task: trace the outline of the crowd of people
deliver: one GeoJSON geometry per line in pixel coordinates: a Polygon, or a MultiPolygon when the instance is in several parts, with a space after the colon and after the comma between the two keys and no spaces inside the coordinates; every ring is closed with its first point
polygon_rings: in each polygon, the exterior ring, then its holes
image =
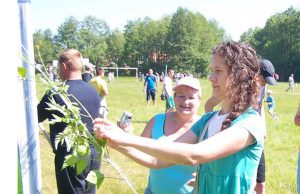
{"type": "MultiPolygon", "coordinates": [[[[143,81],[143,90],[146,96],[147,106],[156,104],[156,95],[159,91],[159,82],[163,83],[161,93],[165,101],[165,113],[158,114],[149,120],[140,136],[134,135],[128,132],[132,125],[121,126],[108,120],[108,106],[105,98],[109,94],[104,68],[97,68],[91,63],[83,64],[81,53],[74,49],[68,49],[61,52],[58,62],[60,79],[69,86],[68,93],[77,98],[85,109],[80,109],[82,116],[82,122],[86,124],[91,134],[95,134],[100,139],[107,138],[108,145],[138,163],[149,168],[148,183],[144,194],[205,193],[265,193],[265,175],[264,142],[266,135],[266,127],[263,102],[267,93],[266,101],[269,113],[274,120],[279,120],[274,110],[275,102],[271,89],[267,90],[266,85],[276,85],[275,69],[271,62],[265,59],[259,59],[254,49],[246,43],[228,41],[218,45],[213,49],[210,67],[211,73],[209,80],[212,86],[212,96],[205,103],[205,114],[200,117],[197,113],[201,100],[201,87],[198,79],[191,75],[175,73],[173,69],[169,68],[167,74],[155,75],[150,67],[145,77],[141,72],[138,78],[143,81]],[[88,111],[93,120],[84,116],[88,114],[83,111],[88,111]],[[214,109],[219,103],[219,111],[214,109]]],[[[95,187],[87,187],[86,177],[88,172],[100,168],[99,157],[95,148],[91,145],[90,163],[84,172],[78,175],[72,167],[62,168],[65,156],[70,153],[64,143],[55,150],[55,136],[67,126],[63,123],[56,123],[50,126],[50,135],[55,156],[55,165],[58,193],[95,193],[95,187]]],[[[51,95],[60,106],[64,104],[60,97],[48,91],[38,105],[38,114],[39,122],[54,119],[54,115],[63,116],[59,112],[47,110],[51,95]]],[[[295,124],[300,126],[300,105],[295,117],[295,124]]],[[[293,73],[289,80],[289,87],[286,91],[290,90],[294,91],[293,73]]],[[[113,75],[109,71],[108,83],[114,80],[113,75]]]]}

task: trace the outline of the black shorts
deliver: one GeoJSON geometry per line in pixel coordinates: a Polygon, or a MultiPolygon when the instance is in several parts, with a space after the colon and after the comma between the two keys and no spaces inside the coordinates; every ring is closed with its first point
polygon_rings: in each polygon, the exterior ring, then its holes
{"type": "Polygon", "coordinates": [[[150,95],[152,99],[154,102],[156,98],[156,90],[154,89],[147,89],[146,98],[147,101],[151,100],[150,99],[150,95]]]}
{"type": "Polygon", "coordinates": [[[261,157],[257,171],[257,177],[256,181],[257,183],[261,183],[265,182],[265,161],[264,152],[263,150],[261,157]]]}

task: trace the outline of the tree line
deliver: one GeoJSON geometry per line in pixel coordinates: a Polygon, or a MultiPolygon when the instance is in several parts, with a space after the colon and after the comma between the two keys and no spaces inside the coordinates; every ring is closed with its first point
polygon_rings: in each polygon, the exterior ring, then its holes
{"type": "MultiPolygon", "coordinates": [[[[141,72],[145,73],[149,67],[153,68],[155,72],[163,72],[166,65],[171,68],[181,72],[191,73],[200,77],[206,77],[209,73],[209,67],[211,52],[214,46],[223,41],[231,39],[230,35],[226,34],[225,30],[214,20],[208,20],[200,13],[191,11],[185,8],[179,7],[174,14],[165,16],[158,20],[153,20],[148,17],[128,21],[124,27],[123,31],[116,29],[111,30],[106,22],[93,16],[87,16],[81,21],[72,16],[68,17],[64,21],[58,28],[56,35],[49,29],[36,31],[33,36],[35,48],[35,59],[37,63],[41,63],[50,64],[54,58],[56,60],[60,51],[67,48],[74,48],[80,50],[85,58],[88,58],[94,65],[99,66],[138,67],[141,72]],[[38,57],[38,49],[40,53],[38,57]]],[[[254,46],[261,57],[269,59],[275,66],[277,72],[280,76],[281,80],[285,81],[291,72],[296,75],[300,73],[300,12],[292,7],[281,13],[276,14],[270,17],[263,28],[251,28],[246,32],[241,35],[241,40],[249,43],[254,46]]]]}
{"type": "Polygon", "coordinates": [[[295,80],[300,81],[300,11],[291,7],[282,13],[278,13],[270,17],[266,22],[265,26],[261,28],[257,28],[259,27],[249,29],[249,30],[241,35],[241,41],[249,42],[250,44],[254,46],[258,54],[263,58],[267,58],[273,63],[281,81],[288,81],[288,77],[292,72],[295,76],[295,80]]]}

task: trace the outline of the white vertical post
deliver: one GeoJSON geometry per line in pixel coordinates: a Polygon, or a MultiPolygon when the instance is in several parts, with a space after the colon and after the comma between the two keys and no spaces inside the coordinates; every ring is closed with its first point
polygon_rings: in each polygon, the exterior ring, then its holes
{"type": "Polygon", "coordinates": [[[25,126],[26,124],[25,132],[26,136],[20,137],[20,140],[18,142],[18,146],[20,157],[21,170],[22,174],[22,178],[23,194],[29,194],[33,193],[37,194],[41,193],[41,172],[40,159],[39,138],[37,116],[37,105],[35,81],[35,67],[33,66],[34,62],[34,52],[33,45],[32,28],[30,6],[30,0],[18,0],[19,7],[20,25],[19,23],[20,29],[21,43],[22,47],[20,47],[23,56],[26,60],[23,61],[23,67],[26,68],[27,72],[26,78],[23,82],[24,94],[24,103],[25,107],[26,119],[25,126]]]}

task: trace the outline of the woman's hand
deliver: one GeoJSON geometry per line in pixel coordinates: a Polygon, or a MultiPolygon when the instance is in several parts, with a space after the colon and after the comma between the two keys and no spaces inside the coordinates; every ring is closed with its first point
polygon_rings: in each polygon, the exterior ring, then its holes
{"type": "Polygon", "coordinates": [[[194,178],[190,179],[187,183],[189,186],[193,186],[194,187],[196,179],[196,172],[192,174],[194,178]]]}
{"type": "Polygon", "coordinates": [[[128,135],[121,129],[110,121],[104,119],[96,118],[93,123],[94,123],[93,130],[94,128],[95,136],[100,139],[106,138],[107,140],[108,145],[113,148],[115,148],[121,145],[128,139],[128,135]]]}
{"type": "Polygon", "coordinates": [[[119,121],[117,121],[117,126],[120,128],[124,131],[128,133],[131,133],[132,129],[132,127],[130,123],[129,124],[127,123],[123,123],[123,124],[119,121]]]}

